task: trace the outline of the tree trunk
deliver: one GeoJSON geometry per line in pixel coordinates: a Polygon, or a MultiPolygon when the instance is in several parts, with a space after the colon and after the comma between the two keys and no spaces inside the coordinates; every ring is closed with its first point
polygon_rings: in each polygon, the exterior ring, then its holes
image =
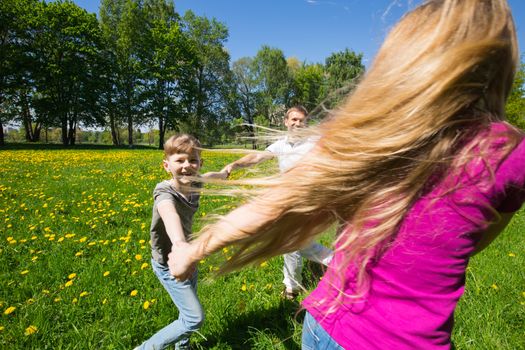
{"type": "Polygon", "coordinates": [[[33,132],[33,142],[39,142],[41,138],[41,133],[42,123],[38,122],[35,125],[33,132]]]}
{"type": "Polygon", "coordinates": [[[129,115],[128,118],[128,141],[129,147],[133,147],[133,119],[131,115],[129,115]]]}
{"type": "Polygon", "coordinates": [[[73,146],[75,145],[76,137],[76,128],[77,124],[75,119],[77,118],[75,117],[73,117],[73,119],[69,121],[69,125],[68,136],[69,145],[73,146]]]}
{"type": "Polygon", "coordinates": [[[165,132],[165,129],[163,117],[159,117],[159,147],[157,147],[161,150],[163,149],[165,132]]]}
{"type": "Polygon", "coordinates": [[[110,129],[112,141],[113,145],[118,146],[120,145],[120,139],[116,123],[114,111],[110,111],[109,116],[110,114],[110,129]]]}
{"type": "Polygon", "coordinates": [[[68,146],[68,132],[67,117],[65,116],[62,117],[61,126],[61,133],[62,143],[64,146],[68,146]]]}
{"type": "Polygon", "coordinates": [[[5,140],[4,133],[3,124],[0,120],[0,146],[6,145],[5,144],[5,140]]]}
{"type": "Polygon", "coordinates": [[[28,105],[27,96],[23,92],[20,97],[22,112],[22,119],[24,127],[25,133],[25,138],[27,142],[32,142],[33,140],[33,134],[30,111],[28,105]]]}

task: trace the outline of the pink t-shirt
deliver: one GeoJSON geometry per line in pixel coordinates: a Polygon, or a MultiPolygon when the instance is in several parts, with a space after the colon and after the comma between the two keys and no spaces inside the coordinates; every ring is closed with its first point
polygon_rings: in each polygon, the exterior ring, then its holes
{"type": "MultiPolygon", "coordinates": [[[[441,182],[436,184],[414,204],[405,217],[393,243],[379,259],[368,268],[371,284],[368,292],[359,302],[345,297],[335,305],[336,310],[331,313],[327,310],[340,289],[351,294],[353,270],[349,268],[345,274],[347,281],[343,287],[335,272],[342,260],[341,251],[336,254],[320,284],[302,304],[334,339],[346,349],[449,349],[455,307],[464,290],[465,272],[469,259],[487,224],[494,216],[490,208],[494,208],[501,212],[512,212],[518,210],[525,199],[525,143],[523,139],[504,160],[498,150],[507,142],[507,137],[493,137],[488,154],[483,154],[495,175],[491,177],[486,164],[478,157],[470,161],[459,175],[449,175],[441,182]],[[452,193],[446,192],[455,187],[452,193]]],[[[504,123],[492,123],[488,132],[492,135],[500,135],[511,127],[504,123]]]]}

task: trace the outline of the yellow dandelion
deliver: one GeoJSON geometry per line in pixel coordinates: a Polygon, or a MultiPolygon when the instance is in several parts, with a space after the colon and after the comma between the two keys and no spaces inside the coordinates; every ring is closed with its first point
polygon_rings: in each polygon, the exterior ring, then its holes
{"type": "Polygon", "coordinates": [[[143,304],[143,309],[146,310],[150,307],[150,303],[147,299],[143,304]]]}
{"type": "Polygon", "coordinates": [[[4,311],[4,315],[8,315],[12,313],[16,310],[16,307],[12,306],[10,307],[9,307],[4,311]]]}
{"type": "Polygon", "coordinates": [[[75,304],[79,301],[78,300],[75,296],[75,298],[73,298],[72,303],[75,304]]]}
{"type": "Polygon", "coordinates": [[[130,292],[130,296],[132,296],[132,297],[137,295],[138,293],[138,291],[137,290],[133,290],[130,292]]]}
{"type": "Polygon", "coordinates": [[[260,267],[264,267],[263,268],[268,266],[268,265],[267,261],[263,261],[260,265],[260,267]]]}
{"type": "Polygon", "coordinates": [[[65,283],[65,287],[71,287],[69,286],[73,285],[73,280],[70,280],[65,283]]]}
{"type": "Polygon", "coordinates": [[[25,270],[20,272],[21,275],[25,275],[29,273],[29,270],[25,270]]]}
{"type": "Polygon", "coordinates": [[[105,271],[103,274],[104,277],[106,277],[110,275],[110,271],[105,271]]]}
{"type": "Polygon", "coordinates": [[[25,333],[26,337],[27,336],[31,335],[37,332],[38,330],[36,326],[30,325],[30,326],[26,328],[25,333]]]}
{"type": "Polygon", "coordinates": [[[0,326],[0,331],[2,331],[6,328],[4,326],[0,326]]]}
{"type": "Polygon", "coordinates": [[[242,291],[246,291],[247,289],[247,287],[245,283],[243,283],[241,289],[242,291]]]}
{"type": "Polygon", "coordinates": [[[147,263],[143,263],[141,266],[141,268],[142,270],[148,268],[149,266],[149,264],[147,263]]]}
{"type": "Polygon", "coordinates": [[[78,275],[76,273],[72,273],[68,275],[68,279],[73,279],[78,275]]]}
{"type": "Polygon", "coordinates": [[[511,257],[516,257],[516,254],[514,253],[508,253],[508,256],[511,257]]]}
{"type": "Polygon", "coordinates": [[[138,254],[136,256],[135,254],[135,259],[139,261],[142,260],[142,255],[138,254]]]}
{"type": "Polygon", "coordinates": [[[491,287],[492,288],[495,290],[498,290],[499,288],[496,284],[492,284],[491,287]]]}
{"type": "Polygon", "coordinates": [[[60,302],[61,300],[61,298],[60,297],[56,297],[54,300],[55,304],[56,302],[60,302]]]}
{"type": "Polygon", "coordinates": [[[140,241],[139,239],[139,244],[144,244],[145,242],[144,238],[143,240],[142,238],[140,241]]]}
{"type": "Polygon", "coordinates": [[[88,295],[89,293],[86,291],[82,291],[84,292],[81,292],[79,296],[82,297],[84,297],[88,295]]]}
{"type": "Polygon", "coordinates": [[[82,255],[83,255],[83,251],[80,251],[74,254],[76,255],[74,256],[78,257],[82,255]]]}
{"type": "Polygon", "coordinates": [[[107,302],[107,298],[105,298],[102,302],[103,305],[107,304],[108,300],[107,302]]]}
{"type": "Polygon", "coordinates": [[[41,291],[43,292],[41,293],[46,294],[50,294],[50,291],[46,289],[45,289],[41,291]]]}

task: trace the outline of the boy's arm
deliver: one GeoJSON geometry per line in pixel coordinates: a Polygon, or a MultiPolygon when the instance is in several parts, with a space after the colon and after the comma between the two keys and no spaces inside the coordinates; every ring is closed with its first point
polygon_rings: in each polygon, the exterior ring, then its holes
{"type": "Polygon", "coordinates": [[[221,171],[225,171],[229,174],[234,170],[240,168],[250,167],[259,163],[273,158],[275,155],[274,153],[267,151],[263,151],[265,152],[252,153],[245,156],[225,166],[221,171]]]}
{"type": "Polygon", "coordinates": [[[500,213],[501,216],[499,221],[491,224],[483,234],[483,236],[477,244],[474,251],[473,255],[479,253],[489,245],[505,228],[511,220],[515,212],[510,213],[500,213]]]}
{"type": "Polygon", "coordinates": [[[167,233],[169,237],[172,244],[173,245],[179,242],[186,242],[186,240],[182,226],[180,218],[173,203],[169,200],[161,200],[157,205],[157,209],[160,216],[164,224],[167,233]]]}

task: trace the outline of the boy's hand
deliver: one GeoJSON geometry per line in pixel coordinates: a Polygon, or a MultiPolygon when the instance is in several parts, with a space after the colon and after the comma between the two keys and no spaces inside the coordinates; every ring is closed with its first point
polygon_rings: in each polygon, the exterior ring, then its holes
{"type": "Polygon", "coordinates": [[[190,252],[192,247],[190,243],[179,241],[172,245],[172,249],[168,257],[168,265],[171,275],[175,277],[178,280],[183,281],[189,279],[193,274],[196,268],[196,264],[192,259],[190,252]]]}

